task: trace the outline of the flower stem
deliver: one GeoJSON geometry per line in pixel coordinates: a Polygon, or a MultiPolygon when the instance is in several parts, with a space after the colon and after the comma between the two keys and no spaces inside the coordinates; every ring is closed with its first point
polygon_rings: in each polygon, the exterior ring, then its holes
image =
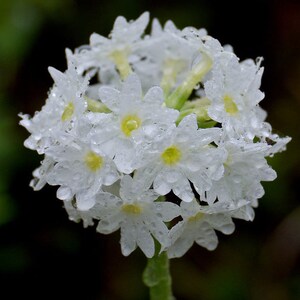
{"type": "Polygon", "coordinates": [[[147,265],[144,271],[143,276],[143,281],[146,286],[150,288],[150,300],[173,300],[175,299],[172,294],[171,283],[171,277],[169,269],[169,260],[166,252],[158,253],[160,251],[156,251],[154,257],[148,259],[147,265]]]}
{"type": "Polygon", "coordinates": [[[166,106],[175,109],[180,110],[187,100],[195,87],[203,78],[210,70],[212,66],[212,60],[206,53],[202,53],[202,59],[199,63],[195,65],[189,73],[184,81],[173,92],[165,101],[166,106]]]}
{"type": "Polygon", "coordinates": [[[106,113],[110,113],[111,111],[100,101],[92,99],[86,96],[83,97],[85,98],[87,105],[87,109],[92,112],[106,113]]]}

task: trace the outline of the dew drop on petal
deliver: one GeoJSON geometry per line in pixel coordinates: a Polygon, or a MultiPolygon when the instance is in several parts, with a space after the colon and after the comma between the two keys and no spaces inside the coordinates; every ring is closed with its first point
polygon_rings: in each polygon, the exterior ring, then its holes
{"type": "Polygon", "coordinates": [[[233,175],[232,178],[232,180],[236,183],[240,183],[241,181],[241,176],[237,175],[233,175]]]}
{"type": "Polygon", "coordinates": [[[101,225],[106,226],[108,226],[110,223],[106,220],[102,220],[101,223],[101,225]]]}
{"type": "Polygon", "coordinates": [[[222,225],[221,231],[222,229],[222,233],[227,234],[232,234],[235,228],[234,224],[227,224],[223,226],[222,225]]]}
{"type": "Polygon", "coordinates": [[[69,187],[65,187],[61,186],[57,191],[57,198],[61,200],[70,200],[73,196],[73,194],[70,188],[69,187]]]}

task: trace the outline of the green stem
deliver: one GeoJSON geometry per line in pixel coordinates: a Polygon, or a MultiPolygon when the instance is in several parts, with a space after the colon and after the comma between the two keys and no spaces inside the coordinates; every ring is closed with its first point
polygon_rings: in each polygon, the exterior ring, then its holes
{"type": "Polygon", "coordinates": [[[202,53],[203,56],[201,61],[196,65],[193,68],[189,73],[186,78],[165,101],[166,106],[175,109],[180,110],[187,100],[195,87],[203,78],[210,70],[212,66],[212,61],[210,57],[206,54],[202,53]]]}
{"type": "Polygon", "coordinates": [[[166,252],[162,252],[160,255],[157,250],[155,256],[148,259],[147,265],[144,271],[143,276],[143,281],[146,286],[150,288],[150,300],[173,300],[175,299],[172,294],[171,283],[171,277],[169,269],[169,260],[166,252]]]}
{"type": "Polygon", "coordinates": [[[89,111],[103,113],[110,113],[111,111],[100,101],[92,99],[86,96],[84,96],[85,99],[87,103],[87,108],[89,111]]]}
{"type": "Polygon", "coordinates": [[[201,128],[210,128],[214,126],[215,126],[216,122],[211,119],[208,114],[208,107],[209,107],[211,103],[209,99],[205,98],[201,98],[199,99],[185,102],[183,106],[180,111],[180,115],[176,121],[177,125],[181,122],[184,117],[193,113],[196,114],[197,118],[198,127],[201,128]]]}

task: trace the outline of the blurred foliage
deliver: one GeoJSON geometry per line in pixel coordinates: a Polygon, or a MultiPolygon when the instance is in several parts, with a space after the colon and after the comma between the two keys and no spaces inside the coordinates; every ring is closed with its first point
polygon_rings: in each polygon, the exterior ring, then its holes
{"type": "Polygon", "coordinates": [[[1,85],[7,85],[14,75],[25,56],[30,49],[41,28],[46,17],[57,15],[58,12],[61,12],[67,9],[69,1],[49,0],[51,1],[35,0],[15,0],[11,1],[0,1],[0,38],[2,42],[0,44],[0,51],[1,55],[0,59],[1,71],[1,85]]]}
{"type": "Polygon", "coordinates": [[[59,9],[64,9],[63,1],[52,1],[30,0],[26,1],[18,0],[13,1],[0,1],[0,41],[0,77],[0,134],[1,138],[0,149],[0,154],[1,168],[3,171],[0,175],[0,225],[12,219],[16,213],[16,209],[13,200],[9,194],[7,189],[9,180],[12,171],[19,159],[20,152],[17,151],[17,140],[12,138],[16,133],[16,115],[18,112],[9,94],[9,88],[18,88],[13,86],[15,78],[20,66],[33,43],[42,25],[44,15],[49,14],[51,15],[59,9]]]}
{"type": "Polygon", "coordinates": [[[65,70],[64,47],[73,48],[88,42],[89,35],[94,31],[107,36],[117,15],[123,15],[129,19],[134,19],[146,9],[163,22],[171,18],[179,28],[190,25],[207,28],[209,33],[223,43],[231,43],[240,58],[263,56],[265,69],[262,87],[267,96],[262,105],[268,112],[268,119],[278,133],[294,137],[287,151],[271,159],[270,163],[279,174],[275,182],[265,183],[266,196],[261,200],[253,223],[236,221],[236,232],[229,237],[220,235],[220,245],[213,253],[195,246],[182,258],[171,261],[174,290],[178,300],[221,300],[232,299],[295,300],[300,298],[300,261],[299,158],[300,134],[298,122],[300,103],[300,3],[295,0],[262,0],[243,1],[243,8],[232,1],[203,0],[184,2],[180,1],[114,0],[108,1],[88,0],[0,0],[0,149],[0,265],[1,299],[15,299],[20,296],[35,299],[45,298],[131,300],[148,299],[147,290],[142,284],[141,275],[147,260],[138,251],[127,258],[122,257],[118,243],[119,235],[101,236],[95,233],[94,228],[83,229],[81,225],[70,222],[55,195],[55,188],[47,187],[39,192],[33,192],[28,186],[33,169],[38,166],[41,157],[25,149],[22,144],[28,133],[18,126],[18,112],[33,114],[44,102],[52,81],[46,70],[49,65],[65,70]]]}

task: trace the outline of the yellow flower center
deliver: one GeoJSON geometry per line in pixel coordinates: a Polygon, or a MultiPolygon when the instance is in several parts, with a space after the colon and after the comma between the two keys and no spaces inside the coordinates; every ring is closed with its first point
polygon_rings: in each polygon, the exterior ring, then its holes
{"type": "Polygon", "coordinates": [[[141,124],[141,122],[140,118],[136,115],[128,115],[124,117],[121,122],[121,129],[124,134],[128,137],[131,136],[131,132],[139,128],[141,124]]]}
{"type": "Polygon", "coordinates": [[[225,95],[223,98],[225,109],[225,110],[228,114],[232,116],[237,114],[238,112],[238,108],[234,101],[232,97],[228,95],[225,95]]]}
{"type": "Polygon", "coordinates": [[[71,119],[72,116],[74,112],[74,106],[73,102],[69,102],[66,106],[63,112],[61,117],[62,121],[66,121],[70,119],[71,119]]]}
{"type": "Polygon", "coordinates": [[[174,165],[180,161],[182,155],[180,150],[175,146],[171,146],[167,148],[166,148],[162,154],[161,155],[162,161],[167,165],[174,165]]]}
{"type": "Polygon", "coordinates": [[[103,158],[95,153],[96,152],[90,151],[85,155],[85,156],[84,160],[86,165],[91,171],[95,172],[101,168],[103,164],[103,158]]]}
{"type": "Polygon", "coordinates": [[[136,215],[141,213],[142,212],[142,208],[139,205],[135,204],[124,204],[122,207],[123,212],[130,214],[134,214],[136,215]]]}
{"type": "Polygon", "coordinates": [[[194,222],[200,220],[202,217],[203,219],[204,213],[200,212],[199,212],[197,214],[188,218],[189,223],[190,222],[194,222]]]}

